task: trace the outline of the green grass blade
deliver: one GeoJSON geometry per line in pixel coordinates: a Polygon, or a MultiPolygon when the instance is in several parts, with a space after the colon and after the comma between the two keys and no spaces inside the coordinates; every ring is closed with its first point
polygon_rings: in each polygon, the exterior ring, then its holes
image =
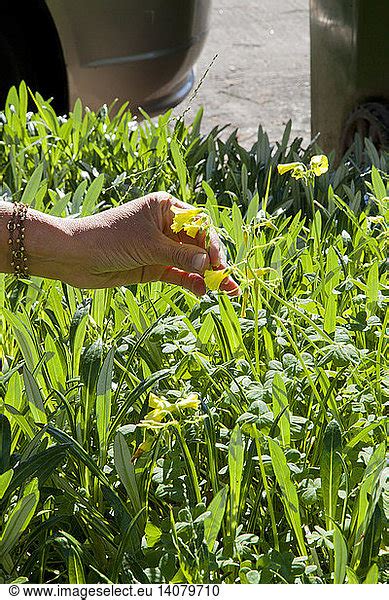
{"type": "Polygon", "coordinates": [[[228,496],[228,488],[226,486],[217,493],[207,508],[210,513],[211,514],[204,519],[204,539],[210,552],[212,552],[223,521],[224,515],[226,508],[228,496]]]}
{"type": "Polygon", "coordinates": [[[22,353],[24,359],[29,370],[32,372],[39,362],[39,355],[36,342],[33,335],[31,325],[28,319],[20,313],[16,314],[4,309],[3,312],[6,321],[11,327],[16,340],[22,353]]]}
{"type": "Polygon", "coordinates": [[[378,580],[379,574],[378,566],[377,564],[373,564],[369,570],[364,581],[363,580],[363,584],[369,584],[371,585],[378,584],[378,580]]]}
{"type": "MultiPolygon", "coordinates": [[[[84,385],[86,391],[90,394],[94,394],[101,366],[102,353],[103,349],[102,340],[99,339],[84,349],[81,356],[80,365],[80,380],[84,385]]],[[[86,416],[88,420],[90,416],[89,412],[86,416]]]]}
{"type": "Polygon", "coordinates": [[[369,525],[374,513],[377,504],[381,496],[383,483],[381,480],[385,463],[385,459],[386,447],[383,441],[374,451],[366,467],[359,491],[358,500],[354,507],[354,511],[352,521],[355,527],[355,540],[352,557],[350,563],[351,568],[357,570],[362,556],[363,548],[363,541],[367,535],[369,525]]]}
{"type": "Polygon", "coordinates": [[[7,491],[8,488],[14,473],[14,469],[9,469],[9,470],[0,474],[0,500],[2,499],[7,491]]]}
{"type": "Polygon", "coordinates": [[[113,365],[115,348],[111,348],[106,356],[97,379],[96,398],[96,410],[97,430],[99,439],[100,451],[101,456],[105,456],[107,443],[109,426],[111,415],[111,405],[112,385],[113,365]]]}
{"type": "Polygon", "coordinates": [[[281,491],[281,499],[285,507],[287,516],[289,523],[293,529],[301,555],[305,556],[307,554],[305,544],[302,533],[302,528],[299,503],[296,487],[292,481],[290,471],[284,454],[278,443],[270,438],[268,438],[269,449],[273,468],[276,479],[281,491]]]}
{"type": "Polygon", "coordinates": [[[33,479],[26,487],[22,497],[16,504],[12,510],[6,523],[3,534],[0,537],[0,558],[9,553],[17,543],[22,533],[26,529],[35,513],[39,498],[38,482],[37,479],[33,479]]]}
{"type": "Polygon", "coordinates": [[[34,377],[27,367],[23,367],[23,377],[25,385],[26,395],[34,422],[41,424],[47,424],[47,418],[45,410],[45,405],[43,397],[38,385],[34,377]]]}
{"type": "Polygon", "coordinates": [[[367,280],[366,294],[367,296],[367,306],[372,314],[374,313],[375,307],[378,300],[379,290],[379,276],[378,261],[375,261],[369,270],[367,280]]]}
{"type": "Polygon", "coordinates": [[[130,452],[124,435],[119,430],[115,436],[114,445],[114,464],[121,481],[123,484],[126,490],[134,511],[136,513],[141,510],[142,506],[135,474],[135,468],[132,462],[132,457],[130,452]]]}
{"type": "Polygon", "coordinates": [[[371,175],[373,190],[375,196],[377,200],[381,201],[387,196],[386,187],[379,172],[377,168],[373,164],[371,175]]]}
{"type": "Polygon", "coordinates": [[[187,169],[181,151],[177,142],[174,138],[171,142],[170,147],[174,163],[177,173],[180,185],[181,199],[185,202],[189,200],[187,188],[187,169]]]}
{"type": "Polygon", "coordinates": [[[329,335],[333,334],[336,328],[337,306],[337,299],[336,295],[331,292],[326,301],[324,321],[324,331],[329,335]]]}
{"type": "Polygon", "coordinates": [[[97,203],[97,201],[102,191],[104,183],[104,174],[100,174],[96,179],[94,179],[88,189],[83,202],[81,212],[81,216],[89,215],[93,213],[97,203]]]}
{"type": "Polygon", "coordinates": [[[37,194],[41,181],[43,172],[43,166],[41,163],[35,170],[29,179],[22,196],[20,202],[33,207],[35,206],[35,198],[37,194]]]}
{"type": "Polygon", "coordinates": [[[343,584],[346,576],[346,572],[348,556],[348,552],[347,545],[343,536],[339,528],[335,524],[334,527],[333,539],[334,547],[334,584],[343,584]]]}
{"type": "Polygon", "coordinates": [[[70,584],[82,584],[86,583],[84,571],[82,563],[80,556],[78,552],[74,547],[70,547],[68,555],[68,576],[70,584]]]}
{"type": "Polygon", "coordinates": [[[278,420],[281,434],[281,438],[283,447],[290,447],[290,435],[289,406],[285,383],[282,376],[277,372],[274,376],[272,384],[272,401],[273,399],[272,407],[275,420],[278,420]],[[277,419],[280,414],[281,416],[277,419]]]}
{"type": "Polygon", "coordinates": [[[342,449],[342,444],[341,431],[337,421],[332,420],[327,426],[324,434],[320,465],[321,486],[325,513],[326,517],[326,526],[327,530],[333,529],[333,524],[336,519],[336,510],[338,498],[338,492],[343,468],[340,453],[342,449]]]}
{"type": "Polygon", "coordinates": [[[232,433],[228,448],[228,463],[229,471],[230,493],[229,518],[229,526],[231,542],[234,541],[238,524],[241,488],[244,462],[244,446],[241,429],[237,424],[232,433]]]}

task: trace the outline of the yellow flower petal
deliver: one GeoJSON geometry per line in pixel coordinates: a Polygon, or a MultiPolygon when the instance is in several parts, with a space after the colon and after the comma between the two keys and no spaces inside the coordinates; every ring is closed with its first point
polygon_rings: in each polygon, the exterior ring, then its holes
{"type": "Polygon", "coordinates": [[[202,227],[204,220],[203,219],[196,218],[190,224],[184,225],[183,229],[187,234],[189,236],[193,238],[197,237],[196,236],[199,232],[202,227]]]}
{"type": "Polygon", "coordinates": [[[193,409],[197,409],[200,403],[200,400],[197,393],[192,393],[186,398],[182,399],[177,402],[177,406],[182,409],[186,409],[189,408],[193,409]]]}
{"type": "Polygon", "coordinates": [[[171,226],[173,232],[177,233],[184,229],[186,225],[187,226],[191,226],[193,224],[193,220],[202,212],[202,208],[185,209],[173,206],[171,206],[171,210],[174,214],[173,222],[171,226]]]}
{"type": "Polygon", "coordinates": [[[152,393],[150,393],[149,400],[149,406],[152,408],[163,410],[169,410],[171,403],[166,400],[167,399],[161,398],[152,393]]]}
{"type": "Polygon", "coordinates": [[[147,428],[147,429],[158,430],[168,426],[171,423],[165,423],[151,420],[147,420],[145,419],[141,421],[140,421],[137,426],[147,428]]]}
{"type": "Polygon", "coordinates": [[[326,155],[316,155],[311,158],[310,165],[311,169],[316,176],[320,176],[328,171],[329,166],[328,159],[326,155]]]}
{"type": "Polygon", "coordinates": [[[292,170],[294,170],[297,168],[301,168],[305,171],[305,168],[303,164],[298,162],[293,162],[295,163],[290,163],[280,164],[277,166],[278,172],[281,175],[292,170]]]}
{"type": "Polygon", "coordinates": [[[190,226],[188,226],[184,227],[184,231],[188,234],[187,235],[193,238],[195,238],[199,231],[200,230],[200,226],[192,225],[190,226]]]}
{"type": "Polygon", "coordinates": [[[168,411],[161,409],[155,409],[151,411],[145,416],[145,421],[150,421],[161,422],[166,415],[168,411]]]}
{"type": "Polygon", "coordinates": [[[299,165],[295,167],[292,173],[292,177],[297,180],[302,178],[306,172],[306,168],[301,165],[299,165]]]}
{"type": "Polygon", "coordinates": [[[227,278],[229,274],[226,270],[206,270],[204,274],[204,278],[206,287],[212,291],[218,290],[223,280],[227,278]]]}
{"type": "Polygon", "coordinates": [[[201,208],[183,208],[172,205],[170,208],[171,212],[172,212],[176,215],[190,215],[190,218],[192,218],[204,210],[201,208]]]}

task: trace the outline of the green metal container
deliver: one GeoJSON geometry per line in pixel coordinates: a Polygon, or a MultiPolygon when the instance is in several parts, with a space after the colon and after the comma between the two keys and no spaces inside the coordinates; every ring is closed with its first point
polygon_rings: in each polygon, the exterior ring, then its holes
{"type": "Polygon", "coordinates": [[[311,112],[312,134],[320,133],[319,143],[326,152],[336,149],[338,159],[352,143],[356,133],[370,138],[378,148],[389,146],[389,0],[310,0],[311,38],[311,112]]]}

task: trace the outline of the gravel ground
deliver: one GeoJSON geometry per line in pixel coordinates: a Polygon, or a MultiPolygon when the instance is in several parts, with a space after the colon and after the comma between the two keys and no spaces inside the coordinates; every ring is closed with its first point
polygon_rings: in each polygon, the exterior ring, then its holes
{"type": "MultiPolygon", "coordinates": [[[[293,125],[292,134],[302,137],[307,144],[310,138],[309,28],[309,0],[217,0],[213,0],[210,31],[196,70],[197,83],[203,76],[216,54],[218,55],[206,76],[195,98],[190,103],[190,116],[201,106],[205,107],[203,126],[204,133],[219,124],[230,124],[229,131],[239,127],[239,140],[247,148],[255,141],[258,125],[262,125],[272,141],[280,139],[286,122],[291,118],[293,125]]],[[[188,106],[188,98],[174,111],[180,113],[188,106]]]]}

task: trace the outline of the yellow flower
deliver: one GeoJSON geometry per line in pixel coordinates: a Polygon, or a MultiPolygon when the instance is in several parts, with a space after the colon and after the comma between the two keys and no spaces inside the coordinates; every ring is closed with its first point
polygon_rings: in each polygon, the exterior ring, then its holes
{"type": "Polygon", "coordinates": [[[146,415],[144,421],[141,423],[150,422],[161,422],[165,417],[168,413],[172,412],[173,405],[164,398],[161,398],[150,392],[149,403],[149,407],[153,409],[146,415]]]}
{"type": "Polygon", "coordinates": [[[182,399],[177,402],[177,406],[182,409],[186,409],[189,408],[193,409],[197,409],[200,403],[200,401],[197,393],[192,393],[186,398],[182,399]]]}
{"type": "Polygon", "coordinates": [[[161,398],[152,393],[150,393],[149,400],[149,406],[152,408],[162,410],[169,410],[171,403],[166,400],[165,398],[161,398]]]}
{"type": "Polygon", "coordinates": [[[174,206],[169,207],[174,214],[173,222],[171,226],[173,232],[177,233],[183,230],[187,230],[189,229],[191,233],[187,234],[194,238],[201,226],[196,223],[196,217],[203,212],[201,208],[186,209],[174,206]],[[195,234],[192,235],[195,229],[191,229],[198,226],[195,234]]]}
{"type": "Polygon", "coordinates": [[[316,176],[320,176],[328,171],[329,165],[327,156],[323,155],[316,155],[311,158],[310,165],[311,169],[316,176]]]}
{"type": "Polygon", "coordinates": [[[145,416],[145,421],[161,422],[169,411],[167,411],[163,409],[155,409],[151,411],[145,416]]]}
{"type": "Polygon", "coordinates": [[[207,221],[205,217],[200,215],[200,216],[194,218],[191,223],[184,225],[183,228],[187,235],[193,238],[195,238],[199,231],[205,226],[207,221]]]}
{"type": "Polygon", "coordinates": [[[280,175],[284,174],[287,172],[296,170],[296,169],[305,171],[304,165],[303,164],[298,162],[297,162],[292,163],[280,164],[277,166],[278,172],[280,175]]]}
{"type": "Polygon", "coordinates": [[[166,423],[153,420],[149,420],[145,418],[145,419],[139,422],[137,426],[139,427],[143,427],[147,429],[155,430],[156,431],[164,428],[176,423],[176,421],[170,421],[166,423]]]}
{"type": "Polygon", "coordinates": [[[292,175],[292,177],[297,180],[303,178],[306,173],[306,169],[301,165],[299,165],[293,170],[292,175]]]}
{"type": "Polygon", "coordinates": [[[149,407],[153,409],[146,415],[144,420],[154,422],[160,422],[164,419],[166,415],[174,411],[176,406],[164,398],[159,397],[152,393],[151,392],[149,399],[149,407]]]}
{"type": "Polygon", "coordinates": [[[204,274],[205,285],[208,289],[213,291],[218,290],[221,284],[229,275],[228,271],[224,270],[206,270],[204,274]]]}
{"type": "Polygon", "coordinates": [[[163,421],[168,415],[172,416],[174,412],[179,412],[179,409],[197,409],[200,403],[198,394],[194,393],[189,394],[186,398],[182,398],[175,403],[170,402],[164,398],[160,398],[151,392],[149,400],[149,407],[153,408],[137,426],[153,429],[157,429],[169,424],[173,421],[171,420],[164,423],[163,421]]]}

